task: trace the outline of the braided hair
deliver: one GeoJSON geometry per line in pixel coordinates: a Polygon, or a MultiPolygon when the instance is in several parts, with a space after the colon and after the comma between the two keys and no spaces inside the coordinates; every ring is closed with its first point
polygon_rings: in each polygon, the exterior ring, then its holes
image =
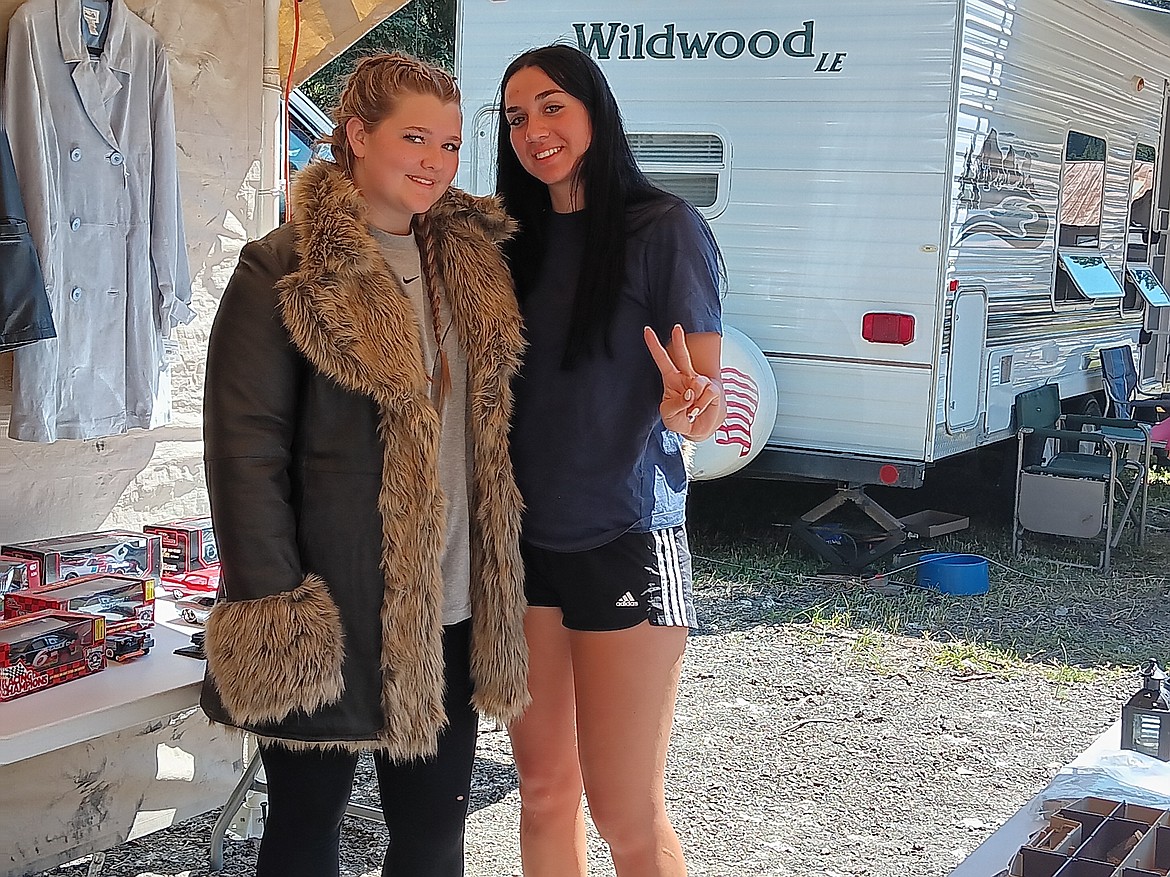
{"type": "Polygon", "coordinates": [[[413,223],[416,240],[420,253],[420,266],[424,275],[425,285],[430,304],[432,323],[440,371],[436,397],[437,406],[441,409],[443,401],[451,388],[451,377],[449,364],[443,348],[443,334],[441,310],[441,283],[434,235],[428,214],[416,214],[413,223]]]}
{"type": "MultiPolygon", "coordinates": [[[[460,93],[455,78],[442,69],[405,54],[394,52],[374,55],[361,59],[348,79],[333,114],[335,126],[329,140],[334,160],[342,171],[352,180],[355,159],[346,131],[348,122],[356,117],[368,132],[393,113],[397,100],[404,94],[430,95],[445,103],[460,103],[460,93]]],[[[440,372],[435,390],[437,404],[440,408],[451,386],[450,368],[444,351],[441,303],[443,290],[433,232],[428,215],[419,214],[414,217],[413,225],[431,311],[431,320],[440,372]]]]}

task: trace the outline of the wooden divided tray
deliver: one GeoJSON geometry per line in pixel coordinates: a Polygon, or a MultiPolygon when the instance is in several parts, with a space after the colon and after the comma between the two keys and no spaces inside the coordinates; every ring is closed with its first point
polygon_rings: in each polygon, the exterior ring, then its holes
{"type": "Polygon", "coordinates": [[[1049,817],[1049,824],[1029,840],[1014,856],[1009,871],[1010,877],[1165,877],[1170,871],[1170,810],[1166,810],[1094,797],[1086,797],[1068,804],[1049,817]]]}

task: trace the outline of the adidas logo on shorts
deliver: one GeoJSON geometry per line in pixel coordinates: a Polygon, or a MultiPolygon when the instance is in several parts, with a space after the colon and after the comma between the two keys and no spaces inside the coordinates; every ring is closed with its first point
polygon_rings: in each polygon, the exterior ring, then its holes
{"type": "Polygon", "coordinates": [[[628,590],[623,596],[618,599],[614,605],[619,608],[627,608],[640,606],[638,602],[628,590]]]}

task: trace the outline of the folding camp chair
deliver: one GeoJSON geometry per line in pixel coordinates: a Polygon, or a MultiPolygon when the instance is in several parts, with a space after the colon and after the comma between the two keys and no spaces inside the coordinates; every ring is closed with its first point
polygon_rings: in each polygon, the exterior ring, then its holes
{"type": "MultiPolygon", "coordinates": [[[[1108,416],[1155,424],[1165,419],[1170,413],[1170,394],[1146,394],[1141,391],[1131,348],[1128,344],[1100,349],[1103,377],[1103,385],[1106,395],[1108,416]]],[[[1153,442],[1153,454],[1150,459],[1151,465],[1158,460],[1165,462],[1167,458],[1167,444],[1164,440],[1153,442]]]]}
{"type": "Polygon", "coordinates": [[[1061,414],[1058,386],[1047,385],[1018,395],[1015,401],[1018,449],[1013,544],[1013,555],[1018,556],[1025,531],[1085,539],[1103,537],[1100,567],[1107,572],[1111,567],[1112,551],[1117,547],[1127,522],[1134,525],[1138,545],[1144,543],[1150,449],[1148,425],[1120,419],[1061,414]],[[1120,515],[1114,514],[1117,499],[1123,504],[1120,515]],[[1092,453],[1081,452],[1085,443],[1092,447],[1092,453]],[[1131,446],[1138,448],[1132,455],[1126,452],[1131,446]]]}
{"type": "Polygon", "coordinates": [[[1106,415],[1116,418],[1139,420],[1149,423],[1157,422],[1170,414],[1170,394],[1149,395],[1141,392],[1131,346],[1126,344],[1100,349],[1099,353],[1103,372],[1103,384],[1107,400],[1106,415]]]}

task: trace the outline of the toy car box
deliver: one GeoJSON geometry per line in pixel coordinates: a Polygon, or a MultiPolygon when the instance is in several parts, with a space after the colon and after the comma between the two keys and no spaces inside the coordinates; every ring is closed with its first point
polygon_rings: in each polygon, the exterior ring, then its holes
{"type": "Polygon", "coordinates": [[[145,533],[161,536],[163,573],[180,573],[201,569],[217,563],[219,559],[211,518],[207,517],[183,519],[167,523],[148,525],[143,528],[145,533]]]}
{"type": "Polygon", "coordinates": [[[108,632],[151,626],[154,621],[154,583],[153,579],[110,575],[96,575],[83,577],[40,590],[9,593],[4,596],[4,618],[13,618],[45,610],[53,610],[98,615],[104,618],[108,632]]]}
{"type": "Polygon", "coordinates": [[[0,553],[16,557],[33,559],[41,563],[41,587],[47,587],[57,582],[86,575],[109,574],[151,577],[157,582],[161,572],[161,539],[158,535],[119,530],[111,530],[1,546],[0,553]]]}
{"type": "Polygon", "coordinates": [[[26,558],[17,558],[0,554],[0,594],[23,589],[33,589],[41,587],[41,569],[40,562],[34,559],[26,558]]]}
{"type": "Polygon", "coordinates": [[[99,671],[106,666],[104,647],[104,619],[94,616],[52,611],[47,611],[0,622],[0,703],[99,671]]]}

